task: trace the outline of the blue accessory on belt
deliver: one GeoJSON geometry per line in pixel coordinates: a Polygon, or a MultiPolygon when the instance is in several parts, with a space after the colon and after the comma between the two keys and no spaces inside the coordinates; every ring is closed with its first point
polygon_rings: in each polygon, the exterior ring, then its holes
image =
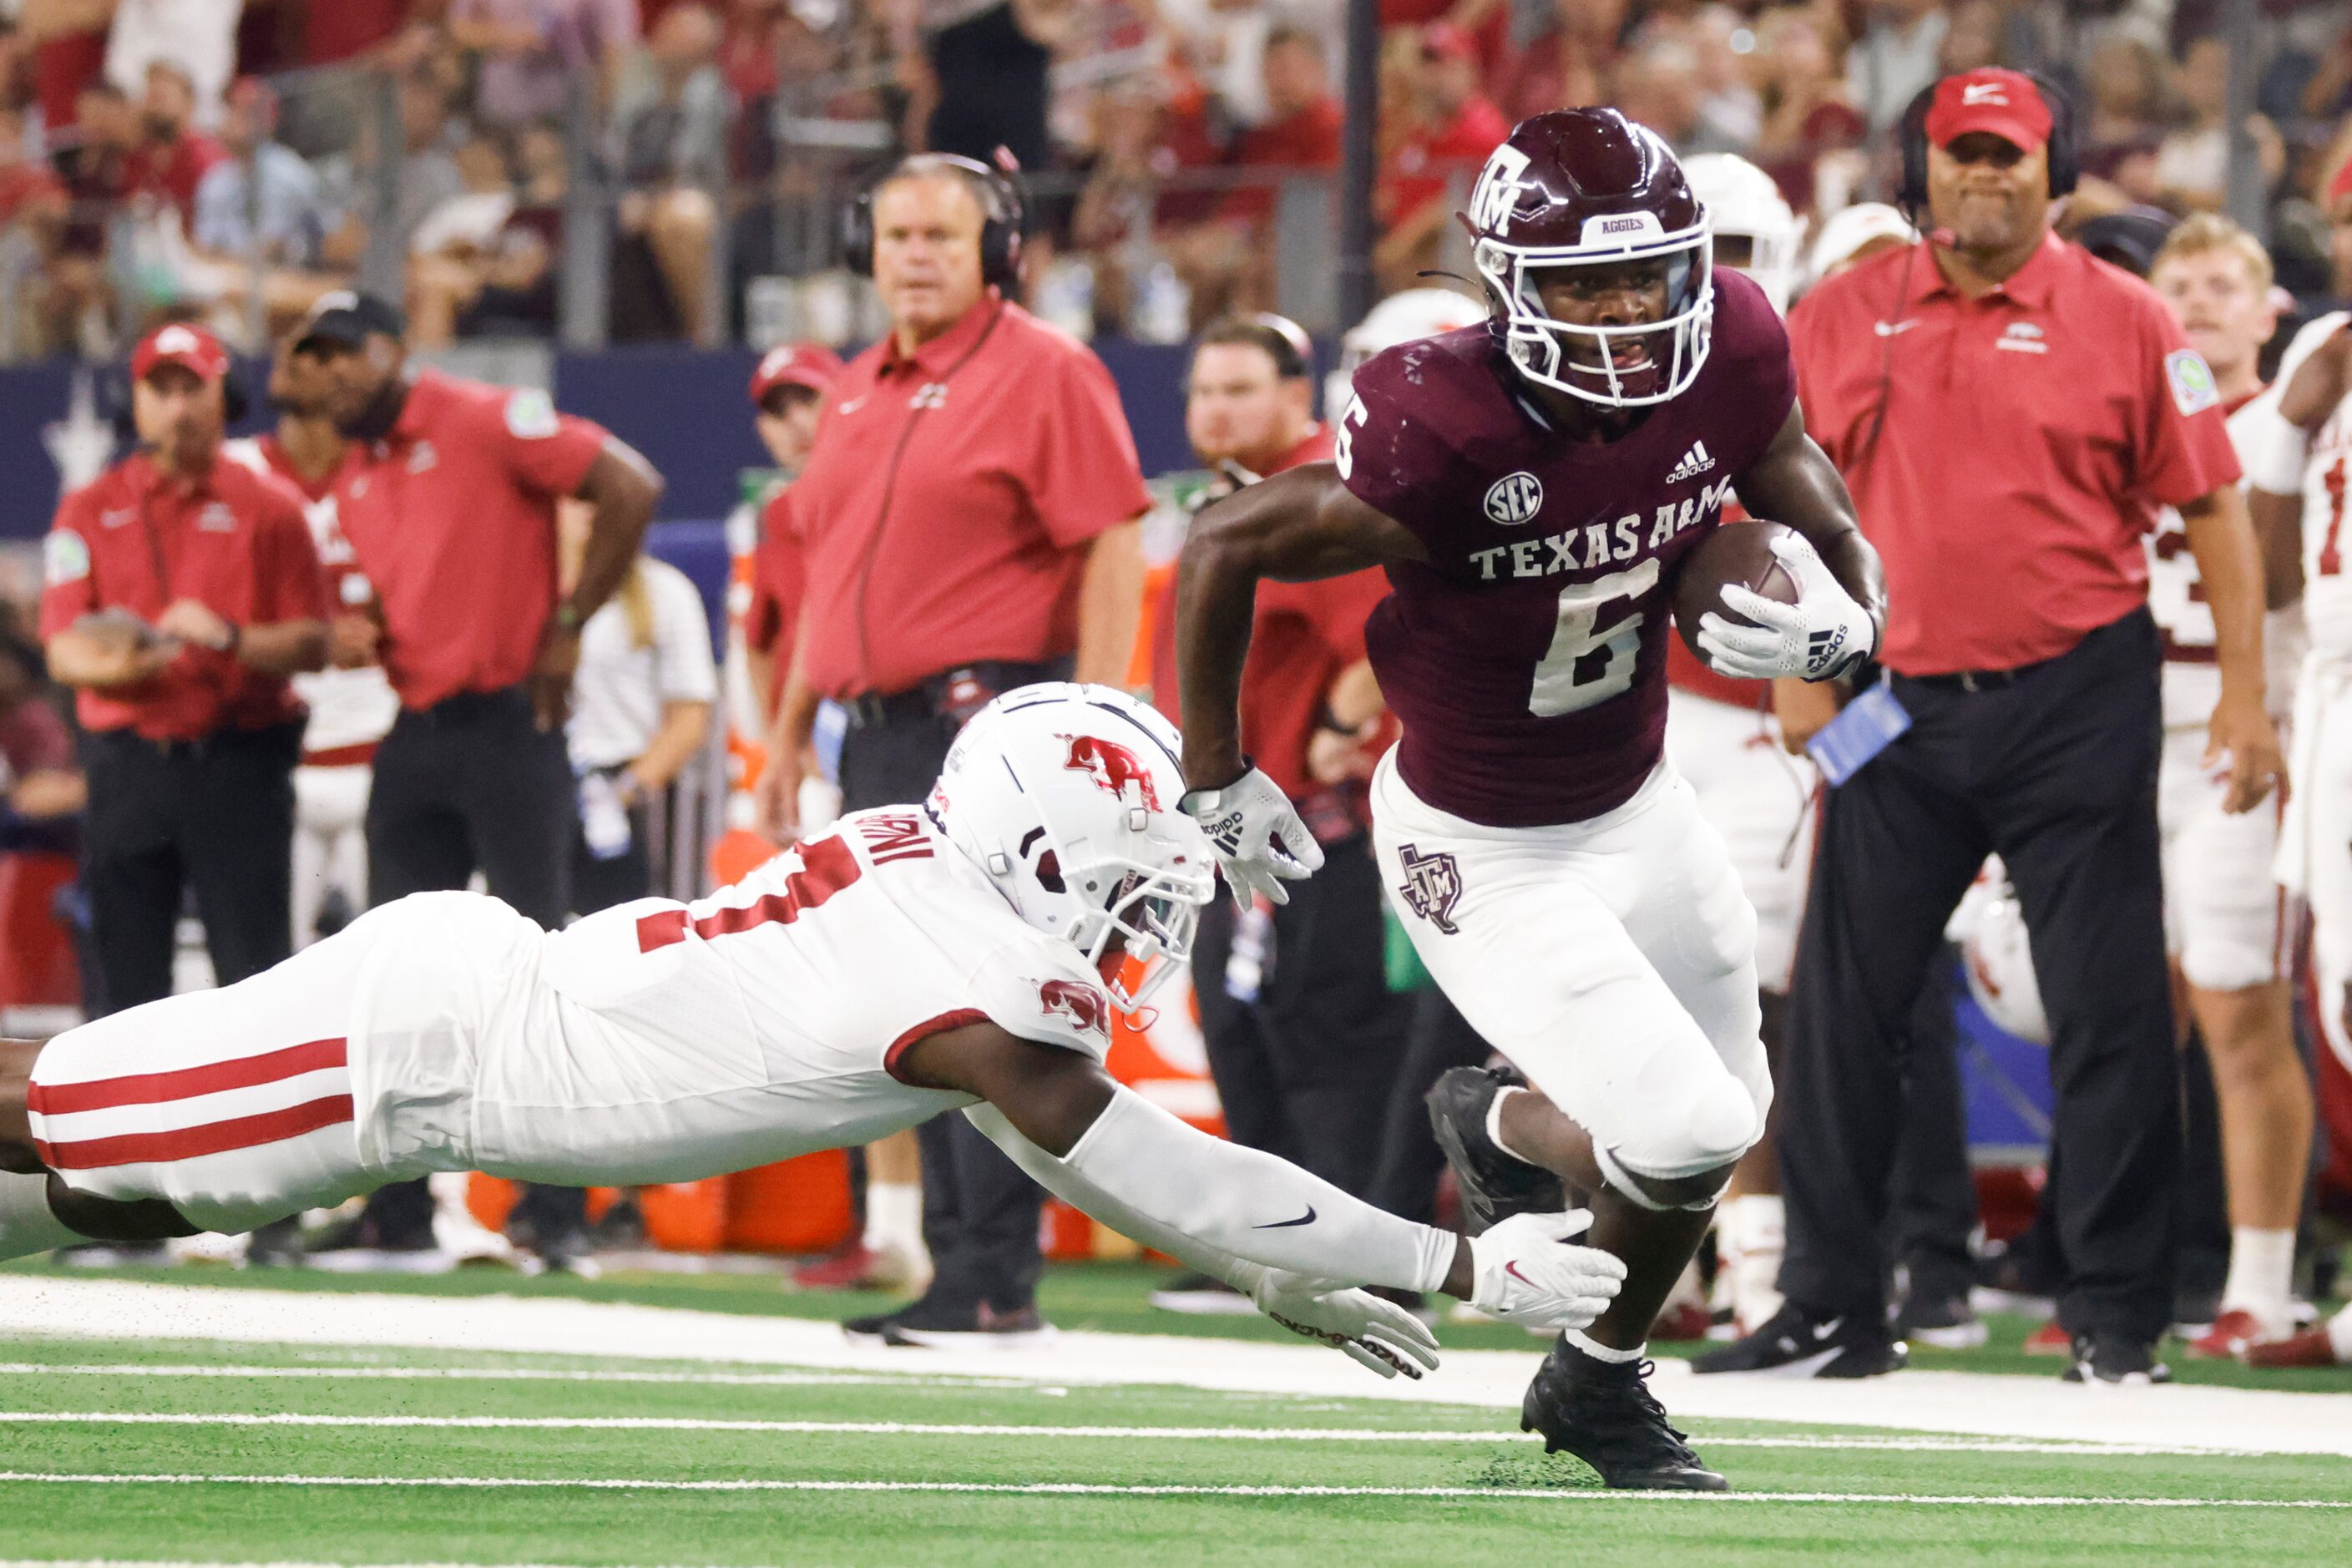
{"type": "Polygon", "coordinates": [[[1807,743],[1806,750],[1832,787],[1840,786],[1912,726],[1912,719],[1895,697],[1888,684],[1883,681],[1855,698],[1807,743]]]}

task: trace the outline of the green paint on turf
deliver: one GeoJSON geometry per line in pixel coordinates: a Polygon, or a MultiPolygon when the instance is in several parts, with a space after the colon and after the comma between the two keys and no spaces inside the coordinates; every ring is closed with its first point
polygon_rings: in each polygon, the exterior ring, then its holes
{"type": "Polygon", "coordinates": [[[1565,1454],[1497,1448],[1468,1463],[1455,1484],[1500,1489],[1600,1489],[1601,1483],[1599,1475],[1581,1461],[1565,1454]]]}

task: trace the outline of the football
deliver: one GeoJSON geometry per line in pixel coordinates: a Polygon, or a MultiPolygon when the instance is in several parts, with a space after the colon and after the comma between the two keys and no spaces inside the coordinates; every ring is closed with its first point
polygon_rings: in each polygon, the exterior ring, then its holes
{"type": "Polygon", "coordinates": [[[1704,659],[1697,640],[1700,617],[1711,609],[1741,625],[1748,619],[1723,604],[1722,592],[1728,585],[1740,585],[1776,602],[1793,605],[1799,596],[1796,583],[1771,549],[1775,536],[1796,532],[1782,523],[1762,521],[1745,521],[1722,524],[1697,543],[1683,560],[1674,589],[1674,619],[1686,647],[1704,659]]]}

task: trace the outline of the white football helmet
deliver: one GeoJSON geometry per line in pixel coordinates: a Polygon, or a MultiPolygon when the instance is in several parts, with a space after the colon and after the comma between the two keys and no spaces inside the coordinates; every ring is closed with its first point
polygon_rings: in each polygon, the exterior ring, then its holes
{"type": "Polygon", "coordinates": [[[2050,1026],[2040,991],[2021,909],[1999,858],[1993,858],[1965,896],[1948,928],[1948,935],[1959,942],[1969,988],[1977,1004],[1998,1027],[2020,1039],[2046,1047],[2050,1042],[2050,1026]]]}
{"type": "Polygon", "coordinates": [[[1786,313],[1797,278],[1802,226],[1771,177],[1749,161],[1729,153],[1696,155],[1685,162],[1684,172],[1693,192],[1706,206],[1718,249],[1717,268],[1740,271],[1758,282],[1779,312],[1786,313]],[[1735,267],[1719,257],[1722,239],[1746,239],[1749,247],[1748,261],[1735,267]]]}
{"type": "Polygon", "coordinates": [[[1354,374],[1364,363],[1390,349],[1408,342],[1478,324],[1489,314],[1484,303],[1451,289],[1427,287],[1404,289],[1377,302],[1358,325],[1343,334],[1339,363],[1325,382],[1324,403],[1328,418],[1337,419],[1349,404],[1354,374]]]}
{"type": "Polygon", "coordinates": [[[1214,858],[1204,834],[1176,805],[1184,793],[1179,732],[1157,710],[1111,687],[1056,682],[1020,688],[997,697],[969,721],[953,744],[928,804],[951,841],[976,863],[1029,925],[1073,942],[1098,972],[1104,968],[1115,936],[1148,973],[1132,994],[1115,976],[1105,975],[1113,1005],[1129,1015],[1189,956],[1200,909],[1214,896],[1214,858]]]}

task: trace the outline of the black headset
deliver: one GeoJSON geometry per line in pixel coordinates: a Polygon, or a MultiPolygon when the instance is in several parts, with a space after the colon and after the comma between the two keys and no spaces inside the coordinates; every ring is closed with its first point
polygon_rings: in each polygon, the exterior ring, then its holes
{"type": "MultiPolygon", "coordinates": [[[[1931,83],[1914,97],[1900,118],[1898,134],[1903,166],[1895,201],[1916,227],[1921,227],[1920,216],[1927,211],[1927,142],[1925,122],[1932,105],[1937,83],[1931,83]]],[[[2054,200],[2074,192],[2081,172],[2073,104],[2063,89],[2041,72],[2020,72],[2034,84],[2053,121],[2047,145],[2048,195],[2054,200]]]]}
{"type": "Polygon", "coordinates": [[[996,168],[974,159],[952,153],[924,153],[902,159],[856,198],[845,215],[843,232],[844,261],[856,275],[872,276],[874,249],[873,201],[876,192],[894,180],[945,173],[961,178],[980,202],[983,216],[981,244],[982,277],[986,285],[1010,289],[1018,281],[1026,203],[1015,168],[996,168]]]}

